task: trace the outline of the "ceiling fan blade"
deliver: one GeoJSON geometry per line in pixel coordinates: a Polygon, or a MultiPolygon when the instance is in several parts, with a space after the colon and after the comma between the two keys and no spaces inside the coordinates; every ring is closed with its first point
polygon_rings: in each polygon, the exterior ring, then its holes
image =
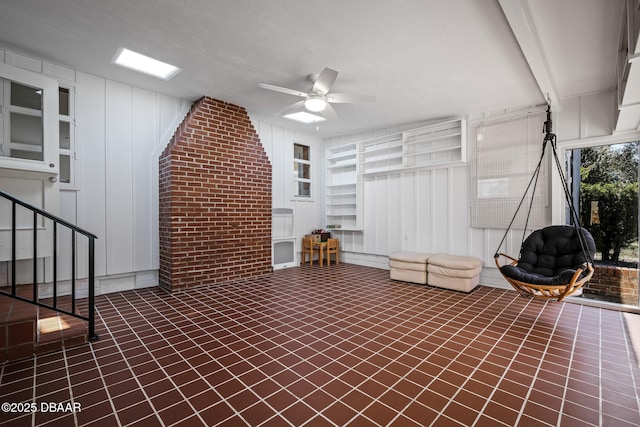
{"type": "Polygon", "coordinates": [[[264,89],[270,90],[283,93],[302,97],[306,97],[308,95],[307,93],[296,90],[286,88],[278,86],[268,84],[260,83],[258,86],[264,89]]]}
{"type": "Polygon", "coordinates": [[[362,103],[375,102],[378,97],[371,95],[352,94],[344,93],[332,93],[326,95],[327,102],[338,103],[362,103]]]}
{"type": "Polygon", "coordinates": [[[327,103],[325,108],[322,111],[318,112],[313,112],[312,114],[320,115],[320,116],[326,118],[324,119],[330,120],[337,119],[337,114],[335,110],[331,105],[327,103]]]}
{"type": "Polygon", "coordinates": [[[319,94],[323,95],[329,92],[337,77],[338,71],[325,67],[313,84],[312,91],[319,94]]]}

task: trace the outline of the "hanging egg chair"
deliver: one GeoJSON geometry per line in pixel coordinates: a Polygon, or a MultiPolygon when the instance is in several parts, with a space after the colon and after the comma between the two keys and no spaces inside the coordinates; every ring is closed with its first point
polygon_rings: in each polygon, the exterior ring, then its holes
{"type": "MultiPolygon", "coordinates": [[[[540,159],[521,200],[494,256],[496,265],[504,278],[521,296],[561,301],[566,297],[579,291],[591,278],[594,272],[593,259],[596,249],[594,239],[588,231],[581,227],[556,150],[556,136],[552,132],[550,103],[547,109],[547,120],[544,125],[545,138],[540,159]],[[524,233],[519,256],[515,257],[499,252],[530,189],[532,199],[536,188],[539,175],[547,147],[550,147],[562,183],[566,201],[569,207],[572,225],[554,225],[533,231],[525,240],[524,233]]],[[[526,233],[532,204],[530,204],[524,228],[526,233]]]]}

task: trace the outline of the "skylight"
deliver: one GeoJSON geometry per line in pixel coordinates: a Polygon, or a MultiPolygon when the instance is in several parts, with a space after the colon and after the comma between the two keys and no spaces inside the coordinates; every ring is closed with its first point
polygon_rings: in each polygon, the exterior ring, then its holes
{"type": "Polygon", "coordinates": [[[313,123],[325,121],[326,119],[323,117],[305,112],[298,112],[296,113],[289,114],[282,116],[285,118],[296,121],[304,123],[313,123]]]}
{"type": "Polygon", "coordinates": [[[180,69],[170,64],[165,63],[144,55],[132,51],[125,48],[120,48],[116,53],[112,62],[118,65],[128,68],[166,80],[168,80],[180,71],[180,69]]]}

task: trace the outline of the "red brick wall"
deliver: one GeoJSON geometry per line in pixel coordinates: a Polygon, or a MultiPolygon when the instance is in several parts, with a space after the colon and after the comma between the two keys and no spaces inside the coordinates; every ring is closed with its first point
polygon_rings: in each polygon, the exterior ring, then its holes
{"type": "Polygon", "coordinates": [[[159,159],[160,286],[170,291],[265,275],[271,272],[271,238],[272,180],[271,165],[246,112],[242,107],[205,97],[196,101],[159,159]]]}
{"type": "Polygon", "coordinates": [[[599,265],[594,266],[595,272],[590,281],[584,288],[585,293],[608,298],[616,302],[626,304],[637,305],[638,299],[638,270],[635,268],[628,268],[615,266],[599,265]]]}

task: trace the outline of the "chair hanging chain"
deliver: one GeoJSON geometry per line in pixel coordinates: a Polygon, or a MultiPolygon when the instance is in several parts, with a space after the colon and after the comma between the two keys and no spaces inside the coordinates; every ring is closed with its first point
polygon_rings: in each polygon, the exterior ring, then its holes
{"type": "Polygon", "coordinates": [[[518,258],[520,258],[522,248],[525,238],[539,176],[548,143],[549,143],[561,181],[566,201],[570,210],[571,221],[576,229],[583,254],[587,260],[591,263],[593,262],[591,255],[586,248],[586,242],[579,219],[568,186],[568,184],[562,169],[562,165],[558,157],[556,147],[556,136],[552,130],[551,107],[550,101],[547,102],[547,118],[543,126],[544,138],[540,158],[531,178],[508,226],[500,242],[494,256],[498,256],[501,248],[530,189],[532,188],[531,197],[524,227],[518,258]]]}

